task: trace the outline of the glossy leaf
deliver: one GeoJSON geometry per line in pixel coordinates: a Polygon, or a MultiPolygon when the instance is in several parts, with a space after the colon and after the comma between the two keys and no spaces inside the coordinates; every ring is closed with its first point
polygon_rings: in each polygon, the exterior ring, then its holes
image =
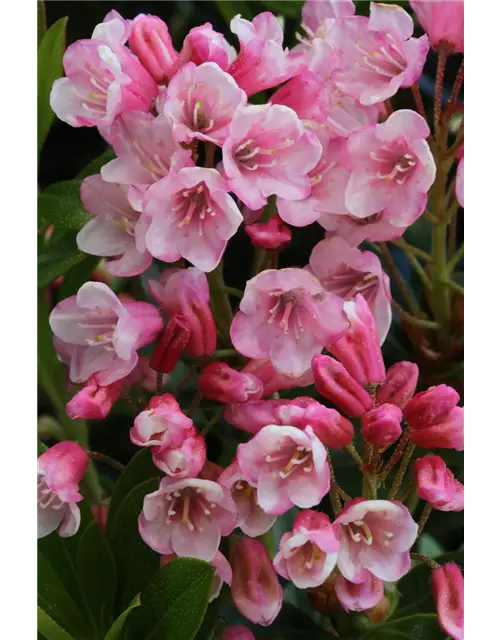
{"type": "Polygon", "coordinates": [[[216,4],[219,11],[222,16],[229,26],[231,21],[236,15],[240,14],[243,19],[253,20],[254,15],[248,2],[241,0],[216,0],[216,4]]]}
{"type": "Polygon", "coordinates": [[[46,640],[74,640],[74,637],[72,636],[61,627],[38,605],[37,612],[37,628],[43,635],[46,640]]]}
{"type": "Polygon", "coordinates": [[[37,42],[39,47],[44,36],[46,31],[46,20],[45,5],[43,0],[37,0],[37,42]]]}
{"type": "Polygon", "coordinates": [[[91,161],[86,167],[79,172],[78,178],[83,178],[99,173],[101,168],[110,161],[116,157],[112,148],[108,147],[103,153],[96,158],[91,161]]]}
{"type": "Polygon", "coordinates": [[[440,629],[437,619],[437,615],[433,614],[418,614],[416,615],[392,620],[362,633],[356,640],[439,640],[443,640],[447,637],[440,629]]]}
{"type": "Polygon", "coordinates": [[[76,294],[80,287],[91,279],[92,273],[97,267],[101,261],[100,257],[89,255],[68,270],[59,289],[59,293],[58,298],[61,300],[76,294]]]}
{"type": "Polygon", "coordinates": [[[79,230],[87,222],[91,219],[84,207],[80,195],[81,180],[71,180],[55,183],[46,188],[38,198],[38,215],[45,221],[54,225],[66,228],[79,230]]]}
{"type": "Polygon", "coordinates": [[[55,242],[50,245],[47,250],[38,256],[38,286],[39,288],[47,285],[54,281],[58,276],[63,275],[74,265],[86,258],[87,255],[79,250],[76,245],[75,234],[72,230],[65,234],[65,235],[55,242]]]}
{"type": "Polygon", "coordinates": [[[138,594],[134,599],[127,609],[116,619],[111,627],[108,631],[104,639],[105,640],[119,640],[128,618],[131,611],[137,607],[141,606],[140,595],[138,594]]]}

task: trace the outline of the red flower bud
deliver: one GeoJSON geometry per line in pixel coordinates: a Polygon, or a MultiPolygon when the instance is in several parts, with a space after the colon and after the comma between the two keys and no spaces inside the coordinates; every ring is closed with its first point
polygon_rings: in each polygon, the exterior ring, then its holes
{"type": "Polygon", "coordinates": [[[240,372],[232,368],[228,365],[222,362],[215,362],[204,368],[198,379],[198,388],[204,397],[224,403],[239,403],[259,399],[262,395],[263,385],[259,378],[252,374],[240,372]]]}
{"type": "Polygon", "coordinates": [[[182,354],[190,338],[190,331],[189,324],[183,315],[175,315],[168,323],[160,339],[150,360],[150,367],[154,370],[161,373],[168,373],[174,369],[182,354]]]}
{"type": "Polygon", "coordinates": [[[439,456],[432,455],[418,459],[415,463],[415,472],[417,487],[417,495],[428,502],[435,509],[443,511],[460,511],[464,509],[464,487],[459,481],[455,479],[452,471],[448,469],[443,459],[439,456]]]}
{"type": "Polygon", "coordinates": [[[402,361],[395,364],[388,369],[384,382],[378,388],[376,394],[376,404],[380,405],[388,403],[403,409],[408,402],[413,396],[417,385],[419,373],[418,366],[414,363],[406,361],[402,361]]]}
{"type": "Polygon", "coordinates": [[[380,446],[384,446],[392,444],[401,436],[402,430],[401,425],[402,417],[402,413],[399,407],[389,404],[384,404],[370,410],[361,417],[361,428],[363,436],[369,443],[380,446]]]}
{"type": "Polygon", "coordinates": [[[249,237],[254,247],[260,247],[265,249],[282,251],[290,242],[292,237],[292,233],[290,229],[277,215],[264,222],[258,222],[245,226],[245,230],[249,237]]]}

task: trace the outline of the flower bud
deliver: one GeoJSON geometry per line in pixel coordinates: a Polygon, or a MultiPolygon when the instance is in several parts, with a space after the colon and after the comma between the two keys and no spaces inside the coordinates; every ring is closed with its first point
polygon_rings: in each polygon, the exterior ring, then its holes
{"type": "Polygon", "coordinates": [[[167,25],[159,18],[155,16],[140,14],[134,20],[128,42],[130,48],[157,83],[163,83],[171,76],[179,54],[174,49],[167,25]]]}
{"type": "Polygon", "coordinates": [[[278,407],[286,405],[291,401],[284,399],[278,400],[259,400],[242,403],[231,404],[225,407],[224,414],[224,419],[235,427],[249,433],[255,434],[265,426],[276,423],[275,409],[278,407]]]}
{"type": "Polygon", "coordinates": [[[105,531],[108,516],[109,508],[109,504],[97,504],[90,506],[95,519],[102,531],[105,531]]]}
{"type": "Polygon", "coordinates": [[[344,310],[350,323],[349,329],[338,340],[326,347],[345,367],[355,380],[364,387],[371,384],[375,384],[383,382],[386,373],[377,333],[376,323],[368,304],[361,294],[357,294],[352,300],[344,302],[344,310]]]}
{"type": "Polygon", "coordinates": [[[344,413],[352,417],[359,417],[373,407],[372,399],[369,393],[352,377],[341,363],[328,356],[318,355],[313,358],[311,363],[313,372],[315,386],[319,393],[332,402],[344,413]]]}
{"type": "Polygon", "coordinates": [[[331,614],[339,609],[339,603],[334,590],[334,583],[336,579],[336,570],[334,570],[323,584],[315,588],[308,589],[307,592],[311,605],[315,610],[325,615],[331,614]]]}
{"type": "Polygon", "coordinates": [[[220,640],[255,640],[254,634],[246,627],[242,625],[236,626],[229,626],[224,629],[221,636],[220,635],[220,640]]]}
{"type": "Polygon", "coordinates": [[[203,467],[206,457],[206,450],[205,439],[200,435],[188,436],[179,446],[161,447],[152,447],[152,453],[153,461],[156,466],[167,475],[177,479],[197,476],[203,467]]]}
{"type": "Polygon", "coordinates": [[[215,463],[205,459],[205,462],[199,474],[199,477],[205,480],[210,480],[216,482],[223,471],[223,467],[215,463]]]}
{"type": "Polygon", "coordinates": [[[156,346],[150,361],[150,367],[154,370],[161,373],[169,373],[174,369],[182,354],[190,338],[190,327],[185,317],[181,315],[175,315],[168,323],[159,341],[156,346]]]}
{"type": "Polygon", "coordinates": [[[442,630],[454,640],[464,640],[464,579],[460,569],[455,563],[447,563],[434,569],[431,576],[431,582],[433,595],[435,600],[439,623],[442,630]]]}
{"type": "Polygon", "coordinates": [[[253,246],[271,250],[281,251],[290,243],[292,236],[291,230],[277,215],[264,222],[257,222],[244,227],[247,234],[249,236],[253,246]]]}
{"type": "Polygon", "coordinates": [[[87,382],[66,405],[67,414],[72,419],[99,420],[103,420],[109,413],[112,407],[120,395],[121,387],[120,381],[114,382],[107,386],[99,386],[93,375],[87,382]]]}
{"type": "Polygon", "coordinates": [[[168,393],[152,397],[147,408],[136,416],[133,426],[130,431],[130,440],[138,446],[163,448],[180,446],[185,439],[195,434],[193,421],[181,411],[180,406],[172,395],[168,393]]]}
{"type": "Polygon", "coordinates": [[[410,5],[415,12],[419,22],[427,34],[429,38],[431,46],[436,50],[442,47],[449,53],[459,52],[464,53],[464,0],[440,0],[436,1],[422,0],[410,0],[410,5]]]}
{"type": "Polygon", "coordinates": [[[414,363],[406,361],[402,361],[395,364],[388,369],[384,382],[377,388],[376,395],[376,404],[381,405],[387,403],[391,404],[403,409],[408,402],[413,396],[417,385],[419,373],[418,366],[414,363]]]}
{"type": "Polygon", "coordinates": [[[415,471],[417,487],[417,494],[421,499],[425,500],[435,509],[443,511],[460,511],[464,509],[464,487],[454,476],[441,457],[432,455],[421,458],[415,461],[415,471]]]}
{"type": "Polygon", "coordinates": [[[344,610],[358,612],[373,608],[381,601],[384,595],[384,586],[382,581],[366,570],[365,578],[362,583],[356,584],[349,581],[341,574],[338,574],[335,581],[334,586],[335,593],[344,610]]]}
{"type": "Polygon", "coordinates": [[[263,385],[261,381],[254,375],[237,371],[228,365],[222,362],[214,362],[203,369],[198,379],[198,386],[199,390],[204,397],[224,403],[244,403],[250,400],[255,400],[261,398],[263,385]]]}
{"type": "Polygon", "coordinates": [[[277,371],[274,367],[270,360],[251,360],[241,371],[245,373],[251,373],[259,378],[263,384],[263,391],[262,396],[266,397],[274,393],[285,389],[309,386],[313,384],[313,377],[311,368],[299,377],[288,376],[277,371]]]}
{"type": "Polygon", "coordinates": [[[253,623],[263,626],[268,626],[274,621],[281,609],[283,597],[283,591],[264,545],[258,540],[246,537],[241,537],[234,543],[231,553],[231,566],[233,573],[231,591],[234,604],[241,614],[253,623]]]}
{"type": "Polygon", "coordinates": [[[402,416],[402,412],[399,407],[389,404],[384,404],[370,410],[361,417],[361,426],[362,434],[366,441],[372,444],[380,446],[386,446],[394,443],[401,436],[402,430],[401,426],[402,416]]]}

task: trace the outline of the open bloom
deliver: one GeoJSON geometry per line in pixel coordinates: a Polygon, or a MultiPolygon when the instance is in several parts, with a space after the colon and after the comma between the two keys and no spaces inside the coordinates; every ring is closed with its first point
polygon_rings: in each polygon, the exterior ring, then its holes
{"type": "Polygon", "coordinates": [[[293,110],[281,105],[273,105],[269,104],[253,105],[239,109],[234,113],[230,126],[230,131],[223,147],[223,168],[228,181],[228,186],[250,209],[259,209],[265,205],[269,196],[275,194],[285,199],[299,200],[307,196],[311,189],[308,173],[318,162],[323,149],[315,135],[306,130],[293,110]]]}
{"type": "Polygon", "coordinates": [[[96,383],[102,386],[106,386],[128,375],[138,363],[138,349],[152,342],[162,327],[163,323],[160,314],[153,305],[142,302],[121,302],[111,289],[105,284],[97,282],[87,282],[79,290],[76,296],[72,296],[58,303],[50,315],[49,323],[55,336],[55,346],[62,359],[70,366],[69,376],[72,382],[84,382],[94,374],[96,383]]]}
{"type": "Polygon", "coordinates": [[[273,560],[273,564],[278,574],[291,581],[300,589],[316,587],[324,583],[334,568],[336,563],[340,543],[336,535],[335,531],[326,514],[310,510],[299,512],[294,522],[293,530],[284,534],[280,540],[278,552],[273,560]]]}
{"type": "Polygon", "coordinates": [[[145,236],[147,228],[147,223],[141,213],[133,208],[128,198],[128,188],[122,185],[104,182],[100,175],[93,175],[83,180],[81,186],[81,197],[85,207],[93,217],[77,234],[77,244],[81,251],[94,255],[112,258],[118,256],[119,258],[108,262],[108,269],[111,275],[121,277],[129,277],[137,275],[145,271],[151,265],[152,257],[145,245],[145,236]]]}
{"type": "Polygon", "coordinates": [[[441,0],[430,2],[423,0],[410,0],[410,5],[415,12],[419,22],[429,37],[430,43],[433,49],[437,49],[442,48],[449,53],[458,52],[464,53],[464,0],[441,0]]]}
{"type": "Polygon", "coordinates": [[[176,553],[179,557],[193,557],[208,561],[212,560],[219,547],[221,536],[227,536],[233,531],[237,517],[236,508],[233,501],[230,497],[227,489],[212,481],[193,478],[176,480],[166,476],[161,480],[159,490],[145,496],[142,512],[139,517],[139,531],[143,539],[152,549],[162,554],[176,553]]]}
{"type": "Polygon", "coordinates": [[[271,104],[282,104],[294,110],[305,125],[315,129],[315,125],[325,123],[329,115],[330,107],[330,102],[327,88],[321,77],[317,73],[307,70],[295,76],[274,92],[270,99],[271,104]]]}
{"type": "Polygon", "coordinates": [[[392,320],[390,282],[388,277],[383,270],[379,259],[374,253],[351,247],[342,237],[332,237],[319,242],[314,248],[310,257],[309,268],[320,281],[326,290],[335,294],[347,301],[354,299],[357,294],[361,294],[368,304],[375,319],[379,339],[382,344],[388,332],[392,320]]]}
{"type": "Polygon", "coordinates": [[[326,19],[332,19],[349,17],[355,14],[355,6],[352,0],[306,0],[302,8],[302,23],[310,31],[316,32],[323,24],[326,19]]]}
{"type": "Polygon", "coordinates": [[[263,385],[259,378],[252,374],[238,371],[223,362],[213,362],[205,367],[200,374],[198,381],[198,388],[204,397],[224,403],[238,403],[261,398],[263,385]]]}
{"type": "Polygon", "coordinates": [[[439,623],[443,631],[455,640],[464,640],[464,579],[460,569],[455,563],[447,563],[432,570],[431,581],[433,594],[437,610],[439,623]]]}
{"type": "Polygon", "coordinates": [[[187,166],[170,172],[168,176],[150,187],[147,192],[144,204],[144,212],[153,219],[146,236],[146,244],[153,256],[168,262],[173,262],[183,257],[202,271],[209,272],[216,268],[219,263],[228,241],[236,232],[243,219],[234,201],[229,194],[224,180],[216,170],[191,166],[187,166]]]}
{"type": "Polygon", "coordinates": [[[366,218],[382,211],[385,220],[397,226],[406,227],[417,219],[424,211],[427,201],[427,193],[434,181],[436,169],[433,157],[426,139],[430,133],[428,125],[422,116],[411,110],[399,110],[390,115],[384,123],[371,125],[350,135],[346,145],[347,154],[346,161],[351,170],[346,190],[346,207],[349,213],[359,218],[366,218]]]}
{"type": "Polygon", "coordinates": [[[247,357],[269,359],[278,372],[299,377],[310,368],[312,358],[321,352],[325,345],[335,341],[347,328],[348,324],[342,308],[342,300],[338,296],[326,292],[317,279],[304,269],[287,268],[278,270],[265,270],[247,282],[240,308],[231,325],[231,339],[236,349],[247,357]]]}
{"type": "Polygon", "coordinates": [[[330,471],[328,466],[326,449],[309,426],[303,430],[289,426],[269,425],[260,430],[248,443],[239,444],[237,452],[237,460],[246,480],[257,488],[257,503],[267,514],[282,515],[295,504],[302,508],[309,508],[318,504],[330,488],[330,471]]]}
{"type": "Polygon", "coordinates": [[[74,127],[102,125],[110,125],[117,116],[126,110],[148,112],[158,92],[158,88],[152,77],[131,52],[123,46],[127,36],[127,27],[125,21],[114,11],[115,15],[107,16],[105,23],[96,26],[91,39],[76,41],[67,48],[63,58],[63,65],[66,77],[54,81],[50,97],[50,106],[59,118],[74,127]]]}
{"type": "Polygon", "coordinates": [[[128,43],[130,48],[157,83],[163,83],[170,77],[177,61],[178,55],[173,46],[170,34],[167,26],[158,16],[139,14],[133,21],[128,43]]]}
{"type": "MultiPolygon", "coordinates": [[[[232,577],[232,570],[227,558],[220,552],[218,550],[210,562],[215,569],[215,573],[208,598],[209,603],[218,597],[224,583],[231,585],[232,577]]],[[[167,555],[162,555],[160,562],[162,566],[177,558],[176,554],[171,554],[167,555]]]]}
{"type": "Polygon", "coordinates": [[[149,403],[148,408],[137,415],[134,421],[134,425],[130,431],[130,440],[138,446],[165,448],[171,446],[179,446],[189,436],[194,435],[194,428],[193,421],[181,411],[179,404],[171,394],[167,393],[160,396],[154,396],[149,403]]]}
{"type": "Polygon", "coordinates": [[[452,472],[441,457],[432,455],[421,458],[415,461],[415,472],[417,488],[417,495],[428,502],[435,509],[443,511],[461,511],[464,507],[464,487],[459,481],[455,479],[452,472]]]}
{"type": "Polygon", "coordinates": [[[66,409],[68,415],[71,419],[102,420],[108,415],[112,407],[119,397],[121,392],[121,382],[115,382],[107,386],[99,386],[92,375],[83,388],[79,390],[67,404],[66,409]]]}
{"type": "Polygon", "coordinates": [[[320,223],[327,231],[327,236],[337,236],[344,239],[350,246],[355,247],[359,246],[365,240],[378,242],[397,239],[402,236],[406,228],[405,226],[398,226],[387,220],[382,212],[363,218],[358,218],[350,214],[346,215],[342,215],[332,214],[321,218],[320,223]]]}
{"type": "Polygon", "coordinates": [[[354,583],[347,580],[342,574],[338,574],[335,580],[334,587],[335,593],[344,610],[358,612],[368,610],[375,606],[382,600],[384,593],[384,589],[383,582],[372,574],[366,572],[365,579],[360,583],[354,583]]]}
{"type": "Polygon", "coordinates": [[[247,481],[236,460],[234,460],[221,474],[218,478],[217,482],[223,486],[227,487],[236,506],[238,517],[236,525],[247,535],[251,537],[256,537],[262,535],[271,528],[276,520],[276,516],[265,513],[257,502],[256,488],[247,481]]]}
{"type": "Polygon", "coordinates": [[[366,570],[384,581],[397,581],[408,572],[410,565],[409,551],[417,536],[418,527],[405,506],[398,502],[382,500],[367,500],[357,498],[347,503],[334,522],[341,544],[337,562],[338,567],[343,576],[351,582],[360,583],[366,581],[366,570]]]}
{"type": "Polygon", "coordinates": [[[64,441],[58,443],[43,453],[38,459],[38,482],[37,487],[38,495],[37,499],[38,507],[38,538],[43,538],[59,528],[59,535],[66,537],[72,536],[77,532],[80,525],[80,511],[77,503],[84,498],[79,492],[78,486],[86,471],[89,459],[87,453],[78,443],[71,441],[64,441]]]}
{"type": "Polygon", "coordinates": [[[245,104],[247,99],[244,91],[240,89],[232,77],[220,69],[218,65],[212,62],[206,62],[197,67],[194,63],[190,62],[183,66],[173,77],[166,90],[163,113],[173,121],[173,134],[176,141],[188,143],[194,138],[215,143],[221,146],[228,134],[229,126],[235,110],[245,104]]]}

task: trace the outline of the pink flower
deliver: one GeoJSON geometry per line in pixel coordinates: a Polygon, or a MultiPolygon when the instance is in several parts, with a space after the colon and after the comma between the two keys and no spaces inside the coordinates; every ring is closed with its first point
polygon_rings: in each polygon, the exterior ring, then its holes
{"type": "Polygon", "coordinates": [[[254,247],[261,247],[270,250],[282,251],[290,242],[292,238],[292,233],[289,227],[277,216],[274,216],[265,222],[258,222],[251,224],[245,226],[245,231],[250,238],[251,242],[254,247]]]}
{"type": "Polygon", "coordinates": [[[213,362],[205,367],[200,374],[198,381],[198,386],[199,390],[203,396],[209,399],[224,403],[230,403],[245,402],[258,399],[262,396],[262,391],[263,385],[259,378],[250,373],[239,372],[223,362],[213,362]]]}
{"type": "Polygon", "coordinates": [[[398,440],[402,432],[401,424],[402,418],[402,412],[399,407],[389,404],[382,404],[370,410],[361,417],[361,427],[363,438],[372,444],[379,446],[386,446],[392,444],[398,440]]]}
{"type": "Polygon", "coordinates": [[[239,445],[237,451],[237,460],[246,480],[257,488],[257,503],[267,513],[274,515],[282,515],[295,504],[302,508],[309,508],[317,505],[330,488],[330,471],[328,466],[326,449],[309,426],[302,430],[289,426],[269,425],[260,430],[250,441],[239,445]]]}
{"type": "Polygon", "coordinates": [[[227,490],[213,481],[191,478],[176,480],[166,476],[161,480],[159,490],[145,496],[142,512],[139,517],[139,532],[145,542],[154,550],[162,554],[176,553],[179,557],[193,557],[208,561],[212,560],[218,549],[221,537],[229,535],[234,529],[237,517],[235,505],[227,490]]]}
{"type": "Polygon", "coordinates": [[[349,214],[347,215],[340,215],[332,214],[327,216],[323,216],[320,223],[327,231],[327,236],[337,236],[343,238],[351,247],[356,247],[366,240],[378,242],[396,239],[402,236],[406,228],[405,226],[398,226],[386,220],[383,211],[364,218],[358,218],[349,214]]]}
{"type": "Polygon", "coordinates": [[[325,144],[322,155],[319,161],[310,171],[308,175],[311,187],[310,193],[305,198],[298,201],[294,201],[279,197],[277,199],[277,207],[279,215],[288,223],[299,227],[305,226],[317,220],[322,224],[322,220],[332,214],[342,214],[346,213],[345,198],[345,192],[349,176],[348,172],[341,163],[343,143],[337,140],[331,140],[325,144]]]}
{"type": "Polygon", "coordinates": [[[459,481],[455,479],[453,474],[441,457],[432,455],[421,458],[415,461],[415,472],[417,487],[417,496],[426,501],[435,509],[443,511],[462,511],[464,508],[464,487],[459,481]]]}
{"type": "Polygon", "coordinates": [[[384,382],[377,388],[376,395],[376,404],[381,405],[387,403],[391,404],[403,409],[413,396],[417,385],[419,374],[418,366],[414,363],[406,361],[402,361],[394,364],[388,370],[384,382]]]}
{"type": "Polygon", "coordinates": [[[271,104],[280,104],[288,107],[294,110],[300,119],[306,124],[312,128],[317,124],[325,123],[330,113],[330,101],[327,87],[320,76],[316,73],[312,71],[307,70],[292,78],[278,89],[270,98],[271,104]]]}
{"type": "Polygon", "coordinates": [[[208,62],[213,62],[219,66],[223,71],[227,71],[230,65],[236,57],[236,51],[227,41],[221,33],[214,31],[210,22],[205,24],[192,28],[184,39],[183,45],[177,65],[177,69],[188,62],[192,62],[198,65],[208,62]]]}
{"type": "Polygon", "coordinates": [[[176,141],[188,143],[195,139],[211,142],[221,146],[226,139],[233,114],[236,109],[245,105],[247,100],[246,95],[238,86],[232,77],[220,69],[218,65],[213,62],[206,62],[197,67],[192,61],[183,66],[173,77],[166,90],[163,113],[173,121],[173,136],[176,141]]]}
{"type": "Polygon", "coordinates": [[[298,378],[284,375],[278,372],[269,360],[251,360],[241,371],[254,374],[263,382],[263,397],[268,396],[275,392],[290,388],[306,387],[313,384],[313,377],[311,369],[308,369],[303,375],[298,378]]]}
{"type": "MultiPolygon", "coordinates": [[[[218,550],[210,562],[215,569],[215,573],[208,598],[209,603],[218,597],[224,583],[231,585],[232,579],[232,569],[226,557],[218,550]]],[[[161,566],[167,564],[178,557],[173,553],[166,555],[162,555],[160,560],[161,566]]]]}
{"type": "Polygon", "coordinates": [[[194,428],[193,421],[182,412],[178,403],[171,394],[167,393],[160,396],[154,396],[150,401],[147,409],[138,414],[134,421],[134,425],[130,431],[130,440],[138,446],[165,448],[172,446],[180,446],[187,437],[194,435],[194,428]]]}
{"type": "Polygon", "coordinates": [[[114,119],[125,111],[149,111],[153,101],[158,92],[157,84],[133,54],[123,46],[127,27],[125,21],[120,17],[115,17],[96,27],[92,39],[76,41],[67,48],[63,58],[63,65],[66,77],[54,81],[50,97],[50,105],[59,118],[74,127],[102,125],[111,125],[114,119]]]}
{"type": "Polygon", "coordinates": [[[194,267],[184,269],[168,269],[164,270],[158,281],[148,281],[148,287],[152,296],[161,307],[167,317],[172,317],[177,314],[183,315],[190,330],[190,336],[185,348],[186,353],[194,357],[198,357],[212,354],[216,346],[216,331],[214,319],[209,305],[210,295],[208,281],[205,273],[194,267]]]}
{"type": "Polygon", "coordinates": [[[242,108],[236,111],[231,122],[229,135],[223,146],[223,168],[227,178],[229,188],[248,206],[253,209],[259,209],[265,205],[269,196],[274,194],[290,200],[299,200],[307,196],[311,189],[308,173],[318,162],[322,149],[316,137],[305,129],[293,110],[281,105],[253,105],[242,108]]]}
{"type": "Polygon", "coordinates": [[[352,417],[359,417],[372,408],[373,402],[369,393],[349,374],[344,365],[328,356],[318,355],[312,359],[312,369],[314,377],[314,383],[317,390],[320,394],[332,402],[344,413],[352,417]]]}
{"type": "Polygon", "coordinates": [[[191,336],[191,330],[187,320],[182,314],[175,314],[168,322],[159,340],[156,345],[150,360],[150,365],[153,370],[159,373],[167,374],[173,371],[186,348],[191,336]]]}
{"type": "Polygon", "coordinates": [[[220,640],[255,640],[254,634],[246,627],[242,625],[235,626],[229,626],[224,629],[221,636],[220,635],[220,640]]]}
{"type": "Polygon", "coordinates": [[[411,16],[398,5],[379,4],[371,2],[370,7],[370,18],[358,17],[343,21],[333,43],[341,52],[341,67],[334,72],[333,78],[341,90],[358,99],[363,105],[370,105],[381,102],[393,96],[399,88],[410,87],[421,75],[429,48],[429,40],[425,35],[417,39],[411,37],[413,32],[413,22],[411,16]]]}
{"type": "Polygon", "coordinates": [[[299,67],[293,60],[288,57],[288,50],[283,50],[283,30],[278,19],[271,12],[264,12],[257,15],[251,22],[238,15],[233,18],[230,24],[231,31],[237,35],[240,45],[240,52],[227,71],[232,75],[238,84],[249,96],[282,83],[298,72],[299,67]]]}
{"type": "Polygon", "coordinates": [[[164,83],[171,75],[178,58],[178,54],[174,47],[166,24],[158,16],[139,14],[133,21],[129,42],[129,47],[158,84],[164,83]]]}
{"type": "Polygon", "coordinates": [[[317,587],[325,582],[335,567],[340,544],[333,527],[326,514],[310,510],[299,512],[295,519],[292,531],[284,534],[279,542],[279,549],[273,561],[274,567],[279,575],[293,582],[297,588],[302,589],[317,587]]]}
{"type": "Polygon", "coordinates": [[[152,257],[145,245],[145,236],[147,228],[147,223],[141,213],[133,208],[128,198],[128,188],[121,185],[104,182],[100,175],[93,175],[83,180],[81,186],[81,197],[85,207],[93,217],[77,234],[77,245],[81,251],[94,255],[112,258],[116,256],[121,256],[109,262],[108,269],[112,276],[129,277],[137,275],[145,271],[151,265],[152,257]]]}
{"type": "Polygon", "coordinates": [[[461,157],[459,158],[459,162],[456,173],[456,184],[455,191],[457,200],[460,206],[464,207],[464,164],[463,145],[461,151],[461,157]]]}
{"type": "Polygon", "coordinates": [[[397,581],[408,572],[410,565],[409,551],[417,536],[418,527],[405,506],[398,502],[382,500],[367,500],[357,498],[347,503],[334,522],[341,545],[337,561],[337,565],[344,578],[358,584],[365,581],[367,570],[382,581],[397,581]]]}
{"type": "Polygon", "coordinates": [[[278,372],[288,375],[299,377],[310,368],[312,358],[321,352],[324,346],[332,342],[347,329],[347,322],[342,307],[342,300],[338,296],[326,292],[314,276],[303,269],[288,268],[279,270],[265,270],[247,282],[240,308],[231,325],[231,339],[236,349],[242,354],[248,357],[269,359],[278,372]]]}
{"type": "Polygon", "coordinates": [[[216,170],[192,166],[188,166],[175,171],[171,171],[169,175],[148,189],[144,203],[144,210],[152,219],[146,238],[146,244],[153,256],[168,262],[173,262],[183,257],[202,271],[209,272],[216,268],[219,263],[228,241],[236,232],[242,220],[242,216],[230,195],[223,179],[216,170]]]}
{"type": "Polygon", "coordinates": [[[349,17],[355,14],[355,6],[352,0],[306,0],[302,8],[302,23],[310,30],[315,32],[321,27],[326,19],[332,19],[349,17]]]}
{"type": "Polygon", "coordinates": [[[369,572],[366,572],[364,581],[357,584],[349,581],[340,574],[336,577],[334,585],[335,594],[345,611],[354,611],[359,612],[368,610],[377,605],[382,599],[384,595],[384,586],[382,581],[369,572]]]}
{"type": "Polygon", "coordinates": [[[431,2],[419,0],[410,0],[410,5],[415,12],[419,22],[428,35],[431,46],[436,50],[442,48],[449,53],[459,52],[464,53],[464,4],[463,0],[440,0],[431,2]]]}
{"type": "Polygon", "coordinates": [[[276,516],[265,513],[257,503],[256,489],[247,481],[238,464],[237,460],[234,460],[221,474],[218,479],[219,484],[227,488],[236,506],[238,517],[236,524],[245,534],[251,537],[256,537],[262,535],[270,529],[276,520],[276,516]]]}
{"type": "Polygon", "coordinates": [[[389,279],[383,270],[379,259],[374,253],[367,251],[361,251],[348,245],[346,241],[339,237],[332,237],[319,242],[311,252],[309,267],[314,274],[320,281],[326,290],[339,296],[347,301],[353,300],[357,294],[361,294],[368,304],[375,319],[380,343],[384,341],[390,327],[392,317],[390,283],[389,279]]]}
{"type": "Polygon", "coordinates": [[[417,219],[424,211],[427,201],[427,193],[434,181],[436,168],[429,146],[425,139],[431,134],[427,123],[419,114],[410,110],[399,110],[390,115],[384,123],[372,125],[352,134],[347,141],[347,158],[351,171],[346,191],[346,207],[351,214],[359,218],[366,218],[382,211],[385,220],[397,226],[406,227],[417,219]]]}
{"type": "Polygon", "coordinates": [[[431,580],[432,590],[438,614],[438,620],[442,630],[454,640],[464,640],[464,579],[460,569],[455,563],[447,563],[432,570],[431,580]]]}
{"type": "Polygon", "coordinates": [[[163,323],[159,313],[153,305],[142,302],[121,302],[107,285],[97,282],[87,282],[79,290],[77,294],[58,303],[50,315],[49,322],[56,339],[55,344],[58,353],[63,353],[62,359],[70,365],[69,377],[72,382],[84,382],[94,374],[96,383],[100,386],[106,386],[128,375],[138,363],[138,349],[152,342],[162,327],[163,323]]]}
{"type": "Polygon", "coordinates": [[[190,435],[184,439],[180,445],[171,445],[167,447],[161,446],[152,448],[152,458],[155,465],[168,476],[175,479],[179,479],[196,477],[203,467],[206,459],[206,448],[204,436],[198,435],[190,435]]]}
{"type": "Polygon", "coordinates": [[[233,573],[233,578],[231,586],[231,592],[234,604],[240,613],[253,623],[268,627],[275,619],[281,609],[283,597],[283,591],[280,585],[268,554],[263,544],[257,540],[245,537],[241,537],[236,539],[231,551],[231,565],[233,573]]]}
{"type": "Polygon", "coordinates": [[[44,452],[38,459],[37,496],[38,510],[38,538],[45,537],[59,528],[59,536],[68,537],[73,535],[77,532],[80,525],[80,511],[77,503],[83,499],[78,486],[86,471],[89,459],[87,453],[78,443],[70,441],[64,441],[58,443],[44,452]]]}
{"type": "Polygon", "coordinates": [[[66,409],[68,415],[71,419],[102,420],[108,415],[112,407],[120,396],[121,390],[121,382],[115,382],[107,386],[99,386],[92,375],[83,388],[79,390],[67,404],[66,409]]]}

